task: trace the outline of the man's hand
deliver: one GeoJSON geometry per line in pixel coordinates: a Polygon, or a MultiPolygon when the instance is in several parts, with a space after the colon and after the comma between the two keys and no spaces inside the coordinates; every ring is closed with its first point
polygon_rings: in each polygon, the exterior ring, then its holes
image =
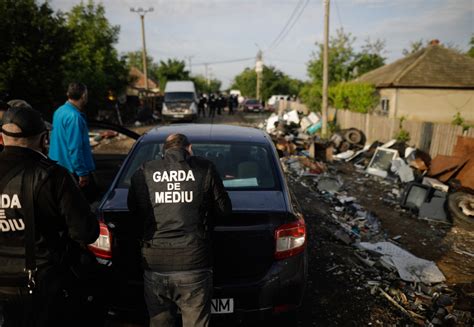
{"type": "Polygon", "coordinates": [[[80,188],[86,187],[89,183],[90,179],[88,175],[84,176],[79,176],[79,178],[78,183],[80,188]]]}

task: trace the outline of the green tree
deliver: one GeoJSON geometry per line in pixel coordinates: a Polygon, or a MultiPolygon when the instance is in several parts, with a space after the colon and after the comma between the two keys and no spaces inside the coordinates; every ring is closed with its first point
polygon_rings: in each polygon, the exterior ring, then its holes
{"type": "MultiPolygon", "coordinates": [[[[336,32],[336,36],[330,38],[329,45],[329,83],[334,84],[351,79],[351,74],[353,69],[352,62],[354,55],[353,43],[355,42],[355,37],[353,37],[351,33],[345,33],[343,29],[338,29],[336,32]]],[[[308,76],[316,83],[322,83],[323,75],[323,43],[316,43],[318,50],[318,52],[312,54],[312,58],[308,64],[308,76]]]]}
{"type": "Polygon", "coordinates": [[[378,39],[373,42],[371,42],[370,38],[367,38],[364,45],[362,47],[362,51],[355,54],[351,64],[349,64],[349,69],[351,73],[354,78],[362,75],[370,71],[380,67],[384,65],[386,59],[383,55],[385,48],[386,42],[383,40],[378,39]]]}
{"type": "Polygon", "coordinates": [[[62,87],[63,73],[63,63],[62,58],[69,49],[70,45],[70,40],[62,15],[54,13],[48,2],[38,4],[33,0],[5,0],[0,2],[0,33],[1,37],[0,48],[0,91],[9,94],[9,98],[17,98],[24,99],[49,117],[54,107],[64,99],[64,91],[62,87]]]}
{"type": "Polygon", "coordinates": [[[471,39],[469,43],[470,48],[466,54],[471,57],[474,58],[474,33],[471,37],[471,39]]]}
{"type": "MultiPolygon", "coordinates": [[[[378,39],[373,42],[368,38],[362,48],[360,52],[356,52],[353,47],[356,38],[350,33],[345,33],[343,29],[338,29],[335,36],[331,37],[329,43],[329,82],[331,86],[341,82],[350,80],[385,64],[385,59],[383,55],[385,47],[385,41],[378,39]]],[[[312,54],[312,58],[308,64],[308,74],[314,83],[321,84],[323,76],[323,44],[316,43],[318,51],[312,54]]]]}
{"type": "Polygon", "coordinates": [[[66,72],[65,86],[71,81],[81,81],[88,86],[89,96],[88,114],[94,116],[97,110],[106,107],[108,93],[119,94],[125,90],[129,80],[125,58],[119,56],[114,46],[118,40],[119,26],[112,26],[105,16],[105,10],[102,4],[96,4],[91,0],[87,4],[81,3],[73,8],[67,15],[67,25],[72,42],[72,48],[64,57],[66,72]]]}
{"type": "Polygon", "coordinates": [[[208,84],[206,77],[205,79],[205,77],[201,75],[198,75],[191,78],[194,81],[197,91],[201,93],[218,93],[220,90],[222,83],[220,80],[216,79],[210,79],[208,84]]]}
{"type": "MultiPolygon", "coordinates": [[[[264,66],[262,76],[262,88],[261,86],[262,99],[266,100],[275,94],[298,94],[303,84],[302,82],[296,79],[292,79],[281,71],[272,66],[264,66]]],[[[236,76],[231,87],[233,89],[239,89],[244,96],[251,97],[256,97],[256,89],[257,75],[254,69],[250,68],[246,68],[243,72],[236,76]]]]}
{"type": "Polygon", "coordinates": [[[164,90],[166,85],[166,81],[170,81],[189,80],[190,78],[189,71],[186,70],[186,64],[183,60],[173,59],[168,59],[165,61],[160,61],[159,65],[154,69],[153,76],[156,76],[160,86],[160,88],[164,90]]]}
{"type": "MultiPolygon", "coordinates": [[[[143,63],[142,50],[137,51],[129,52],[125,54],[127,65],[128,68],[135,67],[139,69],[139,70],[143,72],[143,63]]],[[[158,72],[159,64],[155,63],[153,57],[147,55],[147,62],[148,78],[152,79],[153,81],[158,82],[159,80],[158,72]]]]}

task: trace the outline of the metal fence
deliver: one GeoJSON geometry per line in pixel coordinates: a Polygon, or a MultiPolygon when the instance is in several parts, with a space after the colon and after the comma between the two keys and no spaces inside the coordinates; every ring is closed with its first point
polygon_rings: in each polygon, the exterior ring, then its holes
{"type": "MultiPolygon", "coordinates": [[[[451,155],[458,136],[474,137],[474,128],[469,129],[463,133],[462,127],[449,124],[433,123],[429,122],[405,121],[402,124],[403,129],[409,132],[410,139],[407,143],[410,145],[427,152],[433,157],[437,155],[451,155]]],[[[394,138],[400,129],[400,120],[373,114],[364,114],[352,112],[348,110],[336,110],[332,109],[331,114],[337,116],[337,123],[341,129],[350,128],[355,128],[359,129],[365,133],[368,142],[380,141],[385,142],[394,138]]]]}

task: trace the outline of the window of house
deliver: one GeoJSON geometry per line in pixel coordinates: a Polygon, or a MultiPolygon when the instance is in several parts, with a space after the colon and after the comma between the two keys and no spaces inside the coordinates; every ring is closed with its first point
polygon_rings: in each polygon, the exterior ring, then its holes
{"type": "Polygon", "coordinates": [[[389,112],[389,99],[385,98],[382,98],[381,101],[381,110],[382,114],[388,114],[389,112]]]}

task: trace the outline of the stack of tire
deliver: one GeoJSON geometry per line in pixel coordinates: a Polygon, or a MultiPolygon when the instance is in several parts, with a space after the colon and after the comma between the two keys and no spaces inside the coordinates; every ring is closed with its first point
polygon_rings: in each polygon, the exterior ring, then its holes
{"type": "Polygon", "coordinates": [[[330,140],[334,146],[336,150],[340,153],[345,152],[351,149],[355,148],[359,149],[365,144],[366,138],[363,132],[359,130],[354,128],[346,129],[333,134],[330,140]]]}

